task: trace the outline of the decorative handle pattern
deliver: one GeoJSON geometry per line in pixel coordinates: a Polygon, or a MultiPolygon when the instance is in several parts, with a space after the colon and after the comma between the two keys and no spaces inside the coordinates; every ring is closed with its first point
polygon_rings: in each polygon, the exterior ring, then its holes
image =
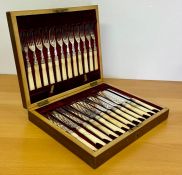
{"type": "Polygon", "coordinates": [[[54,84],[55,82],[54,74],[53,69],[52,60],[50,56],[48,59],[48,68],[49,72],[50,84],[54,84]]]}
{"type": "Polygon", "coordinates": [[[39,67],[38,63],[35,63],[34,66],[35,77],[36,87],[37,89],[42,87],[40,75],[39,67]]]}
{"type": "Polygon", "coordinates": [[[78,76],[78,72],[77,63],[76,54],[74,52],[73,57],[73,68],[74,76],[78,76]]]}
{"type": "Polygon", "coordinates": [[[90,71],[93,71],[94,69],[93,56],[92,51],[93,50],[89,49],[89,59],[90,71]]]}
{"type": "Polygon", "coordinates": [[[88,73],[89,72],[88,61],[87,56],[87,52],[85,51],[83,55],[84,57],[84,65],[85,73],[88,73]]]}
{"type": "Polygon", "coordinates": [[[59,63],[58,56],[55,56],[55,66],[56,74],[56,78],[57,82],[60,82],[61,80],[60,68],[59,63]]]}
{"type": "Polygon", "coordinates": [[[45,63],[41,63],[42,72],[43,78],[43,82],[44,86],[47,86],[48,84],[48,79],[47,74],[46,67],[45,63]]]}
{"type": "Polygon", "coordinates": [[[94,66],[95,70],[98,70],[98,61],[97,54],[97,50],[94,50],[94,66]]]}
{"type": "Polygon", "coordinates": [[[68,78],[72,78],[73,76],[72,71],[71,58],[70,54],[68,52],[67,54],[67,68],[68,74],[68,78]]]}
{"type": "Polygon", "coordinates": [[[83,70],[82,59],[81,53],[78,53],[78,60],[79,74],[82,75],[83,74],[83,70]]]}
{"type": "Polygon", "coordinates": [[[33,79],[32,70],[31,66],[28,66],[27,68],[28,80],[30,92],[31,91],[35,89],[35,87],[33,79]]]}

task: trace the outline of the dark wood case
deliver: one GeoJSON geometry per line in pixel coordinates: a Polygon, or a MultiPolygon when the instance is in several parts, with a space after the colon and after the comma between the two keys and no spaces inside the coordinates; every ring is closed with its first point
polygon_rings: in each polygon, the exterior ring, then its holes
{"type": "MultiPolygon", "coordinates": [[[[165,108],[123,91],[104,83],[103,77],[101,53],[100,40],[98,10],[98,6],[88,6],[84,7],[76,7],[40,10],[19,11],[7,12],[7,16],[14,54],[20,88],[23,105],[28,111],[29,120],[38,126],[82,159],[92,167],[96,168],[125,147],[167,118],[169,110],[165,108]],[[94,30],[97,51],[98,69],[96,70],[85,73],[85,68],[83,73],[63,81],[56,82],[51,84],[48,78],[48,85],[30,90],[27,77],[28,75],[26,68],[26,56],[22,49],[21,36],[21,32],[27,32],[35,29],[67,25],[67,26],[78,25],[84,25],[88,23],[94,24],[93,32],[94,30]],[[108,88],[112,89],[129,97],[130,98],[134,98],[154,107],[155,108],[159,109],[159,111],[147,119],[105,145],[96,151],[93,151],[68,133],[51,122],[45,117],[46,113],[58,107],[60,107],[85,98],[86,97],[108,88]]],[[[30,64],[33,65],[33,56],[31,51],[29,51],[30,64]]],[[[42,57],[41,56],[38,50],[36,52],[39,65],[42,57]]],[[[60,50],[57,45],[59,65],[61,65],[60,60],[60,50]]],[[[50,54],[54,56],[54,48],[50,46],[50,54]]],[[[81,45],[81,52],[83,53],[84,47],[82,42],[81,45]]],[[[91,46],[92,50],[95,47],[92,39],[91,46]]],[[[56,76],[55,67],[53,63],[54,76],[56,76]]],[[[40,78],[43,85],[43,76],[41,73],[40,78]]],[[[46,58],[46,49],[44,48],[43,53],[46,58]]],[[[89,48],[89,44],[86,40],[86,48],[89,48]]],[[[78,60],[78,50],[76,50],[77,62],[78,60]]],[[[66,47],[64,44],[64,53],[66,53],[66,47]]],[[[33,73],[33,79],[35,84],[35,76],[33,73]]],[[[68,44],[71,50],[71,43],[68,44]]],[[[39,67],[41,72],[43,70],[39,67]]],[[[82,59],[84,56],[82,53],[82,59]]],[[[88,50],[87,53],[89,55],[88,50]]]]}

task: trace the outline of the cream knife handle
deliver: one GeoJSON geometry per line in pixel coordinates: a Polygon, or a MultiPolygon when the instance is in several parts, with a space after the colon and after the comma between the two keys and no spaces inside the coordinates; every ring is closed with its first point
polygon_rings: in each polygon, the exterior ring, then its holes
{"type": "Polygon", "coordinates": [[[62,72],[62,76],[63,80],[67,80],[66,66],[65,63],[65,58],[61,58],[61,62],[62,72]]]}
{"type": "Polygon", "coordinates": [[[126,103],[125,102],[124,106],[133,111],[142,116],[142,115],[146,115],[150,117],[151,116],[147,113],[139,109],[137,109],[137,108],[130,105],[126,103]]]}
{"type": "Polygon", "coordinates": [[[135,107],[145,112],[149,112],[154,114],[156,113],[146,108],[135,103],[130,101],[128,102],[127,100],[127,103],[131,104],[130,105],[135,107]]]}
{"type": "Polygon", "coordinates": [[[89,49],[89,59],[90,71],[93,71],[94,70],[93,59],[92,49],[89,49]]]}
{"type": "Polygon", "coordinates": [[[45,62],[43,63],[41,63],[42,72],[43,80],[43,85],[46,86],[48,85],[48,79],[47,75],[46,66],[45,62]]]}
{"type": "Polygon", "coordinates": [[[110,115],[116,119],[122,122],[127,125],[128,124],[133,125],[131,126],[135,126],[133,123],[128,120],[126,120],[126,119],[111,111],[107,111],[109,112],[109,116],[110,115]]]}
{"type": "Polygon", "coordinates": [[[35,63],[34,65],[35,77],[36,87],[37,89],[42,87],[40,75],[39,67],[38,63],[35,63]]]}
{"type": "Polygon", "coordinates": [[[143,117],[136,113],[131,111],[132,110],[128,110],[127,108],[121,106],[120,109],[125,112],[129,114],[134,117],[140,119],[138,118],[142,118],[145,119],[143,117]]]}
{"type": "Polygon", "coordinates": [[[126,132],[125,131],[118,127],[109,122],[104,119],[100,117],[99,116],[98,121],[102,123],[112,130],[114,131],[118,131],[122,133],[126,132]]]}
{"type": "Polygon", "coordinates": [[[113,132],[113,131],[102,125],[96,121],[92,119],[88,121],[94,125],[94,126],[98,128],[102,131],[108,135],[110,135],[110,134],[116,137],[118,137],[118,135],[113,132]]]}
{"type": "Polygon", "coordinates": [[[88,142],[83,139],[75,133],[72,133],[70,134],[82,143],[94,151],[98,150],[96,149],[98,148],[96,148],[88,142]]]}
{"type": "Polygon", "coordinates": [[[94,64],[95,70],[98,70],[98,61],[97,54],[97,50],[95,48],[94,53],[94,64]]]}
{"type": "Polygon", "coordinates": [[[118,109],[115,109],[115,112],[121,115],[131,121],[136,121],[140,123],[142,122],[136,118],[135,118],[132,116],[131,116],[128,114],[118,109]]]}
{"type": "Polygon", "coordinates": [[[49,74],[50,84],[54,84],[55,82],[54,74],[53,69],[52,60],[50,56],[48,59],[48,68],[49,72],[48,70],[49,74]]]}
{"type": "Polygon", "coordinates": [[[110,122],[114,124],[119,127],[123,127],[127,129],[129,129],[129,127],[128,126],[124,124],[109,116],[109,115],[102,112],[103,113],[100,113],[101,116],[110,122]]]}
{"type": "Polygon", "coordinates": [[[79,52],[78,55],[78,60],[79,74],[82,75],[83,74],[83,70],[82,59],[81,52],[79,52]]]}
{"type": "Polygon", "coordinates": [[[96,144],[97,143],[102,144],[100,145],[105,145],[105,143],[101,140],[96,137],[88,132],[84,129],[82,128],[80,128],[77,130],[91,141],[96,144]]]}
{"type": "Polygon", "coordinates": [[[58,83],[59,81],[60,83],[61,79],[60,69],[58,56],[55,56],[55,65],[56,75],[56,79],[58,83]]]}
{"type": "Polygon", "coordinates": [[[28,80],[30,92],[31,91],[35,89],[35,87],[33,79],[32,71],[31,66],[28,66],[27,68],[28,80]]]}
{"type": "Polygon", "coordinates": [[[147,108],[148,109],[153,110],[157,110],[158,111],[160,110],[147,104],[139,100],[132,98],[132,102],[133,101],[147,108]]]}
{"type": "Polygon", "coordinates": [[[87,53],[86,50],[83,54],[84,58],[84,65],[85,73],[88,73],[89,72],[88,61],[87,57],[87,53]]]}
{"type": "Polygon", "coordinates": [[[67,66],[68,74],[68,78],[72,78],[73,76],[72,71],[71,58],[69,53],[67,53],[67,66]]]}
{"type": "Polygon", "coordinates": [[[103,139],[107,139],[107,140],[111,141],[113,140],[106,135],[100,131],[89,124],[85,122],[84,127],[85,125],[85,128],[89,129],[91,131],[101,138],[103,139]]]}
{"type": "Polygon", "coordinates": [[[76,54],[74,52],[73,57],[73,68],[74,76],[78,76],[78,72],[77,63],[76,54]]]}

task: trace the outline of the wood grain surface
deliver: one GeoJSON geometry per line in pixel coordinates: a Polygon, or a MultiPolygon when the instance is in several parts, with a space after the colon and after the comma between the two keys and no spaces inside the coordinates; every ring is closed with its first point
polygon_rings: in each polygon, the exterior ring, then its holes
{"type": "Polygon", "coordinates": [[[182,175],[182,91],[182,82],[150,81],[129,80],[109,79],[104,79],[107,83],[141,97],[145,99],[169,108],[170,112],[168,120],[162,123],[120,152],[101,166],[95,170],[92,168],[71,152],[29,121],[27,111],[23,109],[21,99],[17,77],[16,75],[0,75],[0,157],[0,175],[21,175],[53,175],[61,174],[59,175],[82,175],[80,174],[93,175],[97,174],[100,175],[121,175],[141,175],[145,174],[150,175],[162,175],[160,174],[169,175],[182,175]]]}

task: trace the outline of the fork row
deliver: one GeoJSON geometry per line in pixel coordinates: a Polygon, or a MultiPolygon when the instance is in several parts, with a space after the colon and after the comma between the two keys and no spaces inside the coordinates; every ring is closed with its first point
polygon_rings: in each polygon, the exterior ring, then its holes
{"type": "Polygon", "coordinates": [[[97,44],[94,29],[95,31],[95,25],[91,23],[81,25],[73,25],[69,26],[67,25],[60,27],[40,28],[36,30],[24,31],[20,32],[20,37],[23,51],[25,56],[26,61],[27,69],[28,82],[30,91],[40,88],[44,86],[76,77],[85,73],[88,73],[99,69],[98,62],[97,44]],[[41,81],[41,76],[42,74],[43,85],[41,81]],[[40,61],[38,58],[40,55],[40,61]]]}

